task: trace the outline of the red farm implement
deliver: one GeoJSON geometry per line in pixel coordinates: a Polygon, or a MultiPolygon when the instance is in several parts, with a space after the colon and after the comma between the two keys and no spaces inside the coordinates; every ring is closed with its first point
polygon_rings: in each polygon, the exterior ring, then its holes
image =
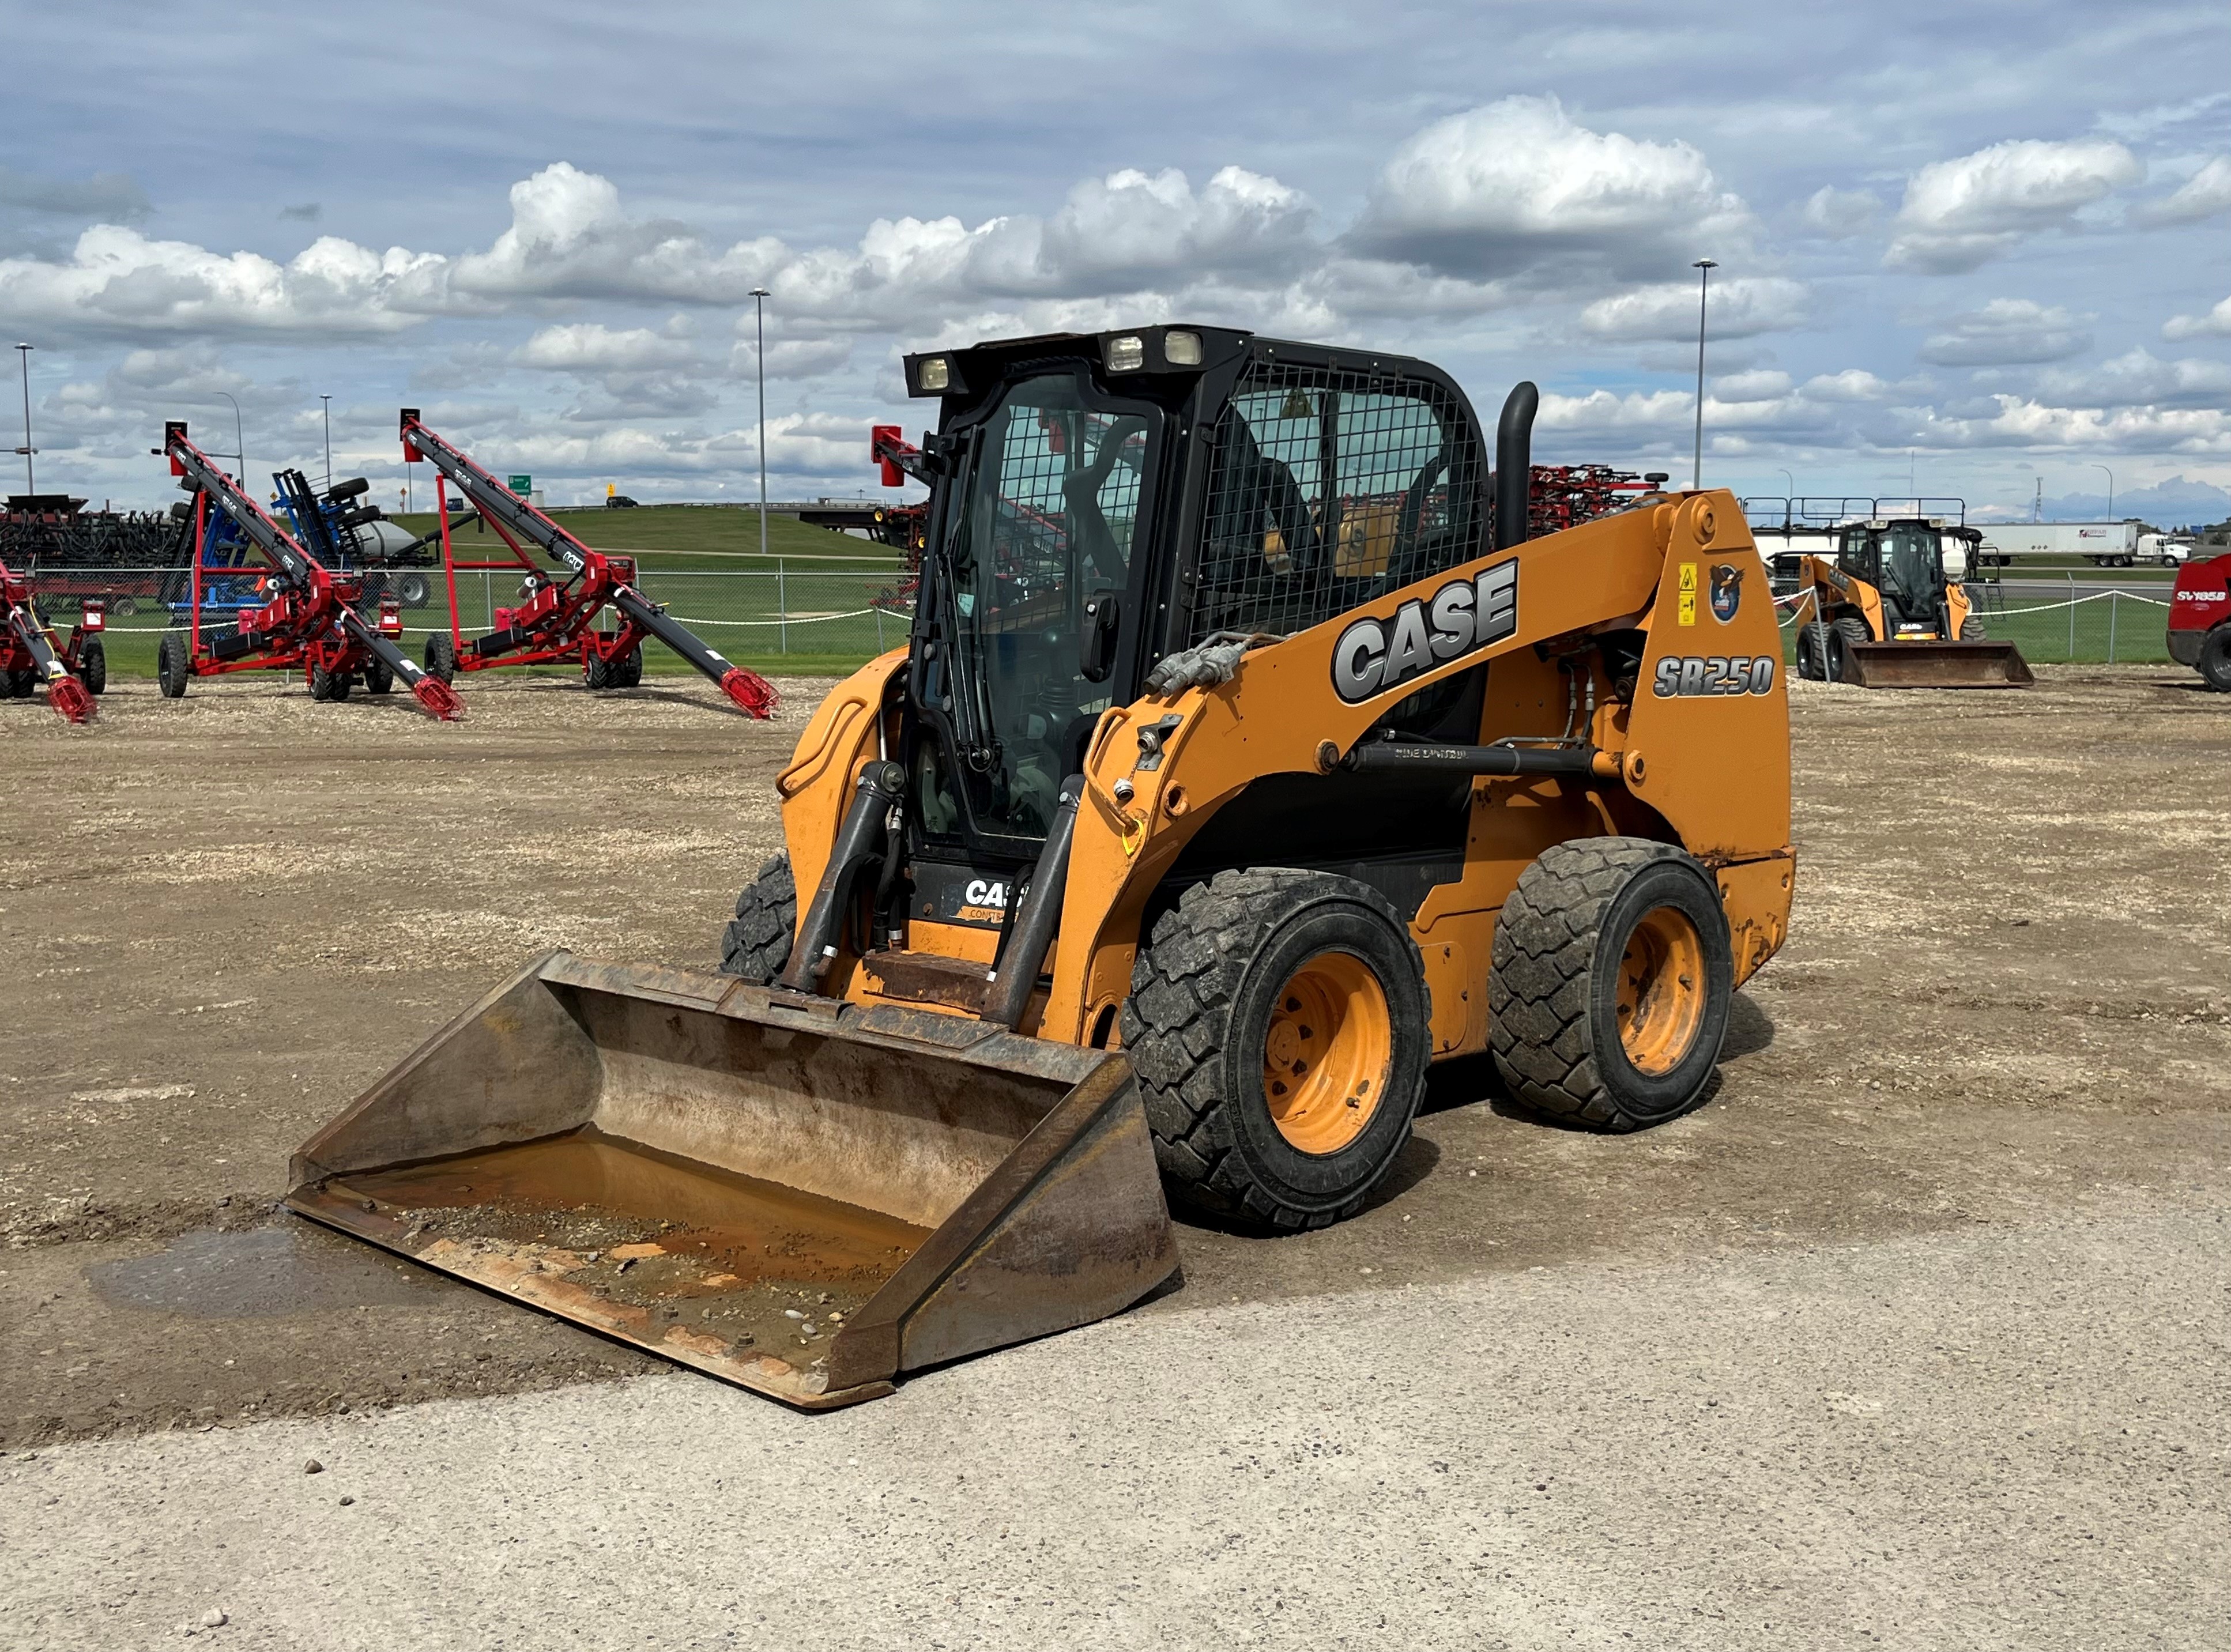
{"type": "Polygon", "coordinates": [[[51,709],[73,724],[88,723],[95,717],[95,698],[106,687],[106,661],[100,636],[106,619],[99,600],[87,600],[67,643],[59,641],[37,612],[27,581],[0,563],[0,610],[4,610],[4,624],[0,624],[0,692],[12,698],[30,698],[44,685],[51,709]]]}
{"type": "Polygon", "coordinates": [[[578,661],[589,687],[631,687],[641,681],[643,641],[655,637],[715,682],[734,704],[754,717],[767,719],[774,711],[777,692],[763,677],[724,658],[636,588],[634,558],[605,554],[586,545],[420,421],[417,409],[404,409],[400,418],[405,461],[428,461],[436,468],[441,549],[448,586],[450,628],[428,638],[426,669],[447,681],[458,671],[578,661]],[[462,571],[524,573],[520,604],[494,610],[492,632],[467,639],[459,621],[456,577],[462,571]],[[501,558],[459,559],[447,492],[453,485],[511,553],[501,558]],[[528,553],[529,544],[564,571],[559,578],[528,553]]]}
{"type": "Polygon", "coordinates": [[[1531,466],[1529,488],[1529,534],[1541,538],[1627,507],[1643,495],[1654,493],[1669,479],[1664,472],[1639,475],[1599,465],[1531,466]]]}
{"type": "Polygon", "coordinates": [[[184,422],[165,423],[163,455],[195,497],[188,627],[165,632],[158,648],[158,683],[165,697],[182,698],[191,679],[250,670],[302,670],[314,700],[340,700],[359,680],[375,695],[386,694],[399,679],[428,713],[446,721],[462,718],[464,708],[453,690],[409,659],[397,645],[403,631],[400,608],[393,596],[381,597],[373,619],[358,611],[365,595],[359,579],[330,571],[271,518],[255,500],[190,442],[184,422]],[[220,514],[237,531],[242,549],[223,564],[212,564],[213,518],[220,514]],[[230,591],[242,598],[232,622],[204,625],[204,610],[220,608],[219,595],[230,591]]]}
{"type": "MultiPolygon", "coordinates": [[[[878,538],[905,552],[902,578],[897,586],[887,588],[874,600],[876,606],[899,612],[911,611],[917,596],[928,527],[928,505],[927,500],[910,505],[887,506],[876,513],[878,538]]],[[[910,479],[929,484],[929,474],[921,448],[903,440],[902,427],[892,425],[871,426],[871,461],[879,466],[883,487],[899,487],[910,479]]]]}

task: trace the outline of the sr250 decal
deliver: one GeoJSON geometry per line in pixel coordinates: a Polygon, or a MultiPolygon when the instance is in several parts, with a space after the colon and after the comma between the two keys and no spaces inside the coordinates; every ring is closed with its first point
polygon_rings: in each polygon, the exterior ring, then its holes
{"type": "Polygon", "coordinates": [[[1333,650],[1332,682],[1342,702],[1357,705],[1437,666],[1510,636],[1516,630],[1517,563],[1514,558],[1490,568],[1472,578],[1458,578],[1444,584],[1428,598],[1406,601],[1390,619],[1367,617],[1354,622],[1342,633],[1333,650]]]}
{"type": "Polygon", "coordinates": [[[1656,664],[1652,693],[1659,698],[1755,694],[1765,694],[1772,690],[1780,661],[1773,655],[1665,657],[1656,664]]]}

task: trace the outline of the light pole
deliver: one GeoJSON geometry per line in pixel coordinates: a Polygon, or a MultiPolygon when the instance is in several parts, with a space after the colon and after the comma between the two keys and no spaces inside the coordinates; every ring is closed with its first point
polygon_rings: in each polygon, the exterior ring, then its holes
{"type": "Polygon", "coordinates": [[[325,459],[325,482],[326,489],[329,494],[332,487],[332,473],[330,433],[330,395],[320,395],[323,406],[325,459]]]}
{"type": "Polygon", "coordinates": [[[767,555],[767,498],[765,398],[764,339],[764,300],[771,294],[768,289],[755,287],[750,293],[755,302],[757,336],[755,356],[758,386],[758,442],[760,470],[760,546],[762,557],[767,555]]]}
{"type": "Polygon", "coordinates": [[[240,406],[236,397],[229,392],[216,392],[232,404],[236,414],[236,460],[241,468],[240,482],[243,487],[247,487],[247,467],[244,451],[244,436],[240,406]]]}
{"type": "Polygon", "coordinates": [[[1794,509],[1794,474],[1786,468],[1776,468],[1784,475],[1790,492],[1785,497],[1785,532],[1790,526],[1794,509]]]}
{"type": "Polygon", "coordinates": [[[1706,322],[1709,271],[1717,266],[1716,261],[1702,258],[1691,264],[1700,271],[1699,326],[1697,379],[1695,453],[1692,472],[1692,491],[1701,488],[1701,458],[1704,407],[1706,322]]]}
{"type": "Polygon", "coordinates": [[[28,382],[28,354],[35,347],[28,343],[19,343],[16,346],[23,369],[23,407],[25,437],[23,445],[16,451],[26,458],[26,494],[36,494],[35,474],[33,460],[36,450],[33,445],[28,382]]]}
{"type": "Polygon", "coordinates": [[[2108,481],[2107,503],[2105,519],[2111,522],[2114,520],[2112,507],[2113,503],[2114,482],[2113,474],[2111,468],[2098,461],[2091,461],[2092,468],[2101,468],[2107,474],[2108,481]]]}

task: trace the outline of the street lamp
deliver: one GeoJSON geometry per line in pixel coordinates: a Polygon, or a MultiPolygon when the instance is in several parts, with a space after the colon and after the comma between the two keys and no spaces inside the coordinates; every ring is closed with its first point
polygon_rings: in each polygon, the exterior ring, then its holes
{"type": "Polygon", "coordinates": [[[1691,264],[1700,271],[1699,327],[1697,380],[1695,454],[1692,472],[1692,491],[1701,487],[1701,455],[1704,408],[1706,321],[1709,271],[1717,266],[1716,261],[1703,258],[1691,264]]]}
{"type": "Polygon", "coordinates": [[[2113,509],[2114,479],[2111,468],[2098,461],[2092,461],[2092,467],[2102,469],[2108,476],[2107,504],[2105,519],[2111,522],[2114,520],[2113,509]]]}
{"type": "Polygon", "coordinates": [[[247,467],[244,452],[244,439],[240,406],[236,397],[229,392],[216,392],[232,404],[236,414],[236,451],[235,456],[241,468],[240,481],[243,488],[247,487],[247,467]]]}
{"type": "Polygon", "coordinates": [[[1790,492],[1785,495],[1785,532],[1790,526],[1794,507],[1794,474],[1786,468],[1776,468],[1784,475],[1790,492]]]}
{"type": "Polygon", "coordinates": [[[330,395],[320,395],[323,405],[325,458],[325,478],[326,492],[330,493],[332,486],[332,472],[330,432],[330,395]]]}
{"type": "Polygon", "coordinates": [[[767,496],[765,398],[764,333],[764,300],[772,294],[765,287],[754,287],[750,294],[755,303],[757,337],[755,357],[758,386],[758,442],[760,472],[760,546],[762,557],[767,555],[767,496]]]}
{"type": "Polygon", "coordinates": [[[16,450],[26,459],[26,494],[36,494],[33,458],[36,450],[33,445],[28,382],[28,354],[35,347],[28,343],[19,343],[16,346],[23,369],[23,409],[25,437],[23,445],[16,450]]]}

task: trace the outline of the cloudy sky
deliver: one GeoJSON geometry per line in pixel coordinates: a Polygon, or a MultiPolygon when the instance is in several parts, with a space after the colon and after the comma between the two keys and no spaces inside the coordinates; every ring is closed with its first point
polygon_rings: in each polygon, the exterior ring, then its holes
{"type": "Polygon", "coordinates": [[[407,402],[500,471],[531,471],[553,500],[757,497],[753,287],[766,286],[767,457],[777,498],[877,492],[863,458],[869,423],[926,422],[899,385],[900,350],[1000,335],[1186,317],[1424,355],[1452,369],[1489,415],[1516,378],[1543,386],[1541,457],[1689,471],[1698,257],[1716,258],[1704,480],[1759,493],[1958,494],[1996,515],[2096,515],[2112,471],[2118,513],[2213,521],[2231,513],[2231,11],[2209,4],[1728,4],[1704,10],[1585,0],[1484,4],[214,4],[9,5],[10,96],[0,119],[0,328],[29,343],[40,486],[140,505],[169,498],[152,447],[167,416],[230,449],[236,398],[254,476],[288,462],[322,470],[320,394],[331,394],[335,471],[400,485],[394,410],[407,402]]]}

